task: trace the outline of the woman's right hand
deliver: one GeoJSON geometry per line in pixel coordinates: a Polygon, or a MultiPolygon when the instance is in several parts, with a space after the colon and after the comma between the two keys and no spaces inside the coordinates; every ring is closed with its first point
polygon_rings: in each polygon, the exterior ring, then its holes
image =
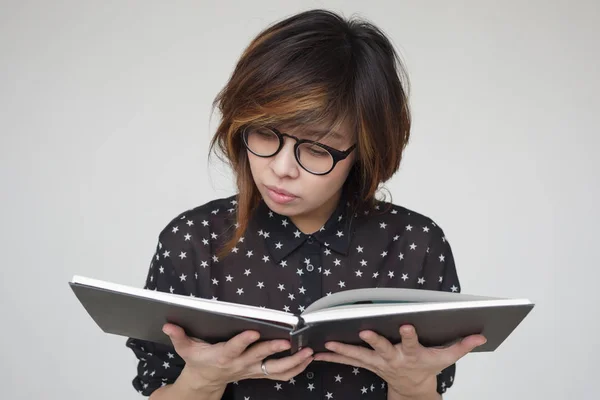
{"type": "Polygon", "coordinates": [[[264,378],[281,381],[286,381],[302,372],[313,360],[311,348],[305,348],[291,356],[266,361],[265,365],[268,375],[264,374],[261,367],[261,362],[270,355],[289,349],[291,344],[286,340],[272,340],[254,344],[259,338],[258,332],[252,331],[245,331],[225,342],[210,344],[198,339],[187,336],[184,330],[176,325],[168,323],[163,326],[163,331],[169,336],[178,355],[185,361],[187,371],[197,378],[197,382],[201,385],[216,387],[225,387],[228,383],[248,379],[264,378]]]}

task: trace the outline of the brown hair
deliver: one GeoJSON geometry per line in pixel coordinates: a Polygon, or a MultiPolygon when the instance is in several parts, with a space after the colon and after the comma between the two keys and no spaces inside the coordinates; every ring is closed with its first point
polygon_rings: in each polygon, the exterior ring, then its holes
{"type": "Polygon", "coordinates": [[[322,124],[333,129],[345,122],[351,129],[357,144],[357,159],[345,185],[352,195],[348,199],[355,210],[367,208],[374,204],[377,188],[397,171],[410,134],[411,120],[408,102],[408,79],[398,56],[389,40],[381,30],[369,22],[355,18],[346,20],[333,12],[325,10],[310,10],[289,17],[265,29],[250,43],[241,56],[228,82],[213,101],[213,108],[217,107],[222,117],[210,146],[211,150],[217,147],[234,172],[238,189],[237,230],[221,252],[226,252],[233,247],[246,229],[252,213],[261,199],[253,180],[241,136],[241,130],[251,124],[298,126],[310,124],[322,124]]]}

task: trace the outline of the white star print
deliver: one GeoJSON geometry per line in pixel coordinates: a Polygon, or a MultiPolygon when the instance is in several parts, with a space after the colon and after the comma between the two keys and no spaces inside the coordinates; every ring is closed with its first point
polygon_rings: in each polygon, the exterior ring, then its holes
{"type": "MultiPolygon", "coordinates": [[[[229,205],[231,198],[210,205],[169,225],[166,235],[158,243],[152,258],[146,288],[215,301],[232,301],[267,309],[274,309],[297,315],[305,311],[307,306],[320,298],[340,291],[357,288],[386,287],[426,288],[427,283],[444,282],[444,291],[460,292],[458,281],[453,281],[454,265],[445,246],[446,240],[434,223],[399,207],[389,209],[387,214],[372,215],[367,212],[363,223],[351,224],[349,220],[338,214],[319,229],[319,242],[324,245],[314,254],[305,243],[311,242],[311,235],[302,233],[289,219],[271,211],[272,220],[267,219],[267,210],[261,209],[260,217],[246,235],[237,240],[228,253],[230,257],[220,257],[216,252],[233,231],[234,222],[237,230],[241,227],[234,214],[238,209],[229,205]],[[310,270],[321,283],[316,290],[305,280],[310,270]],[[348,221],[342,225],[335,220],[348,221]],[[331,248],[328,242],[332,242],[336,247],[331,248]],[[234,277],[239,278],[233,286],[234,277]],[[209,284],[200,284],[205,279],[209,284]],[[219,287],[224,278],[226,283],[219,287]]],[[[386,383],[370,375],[363,376],[361,368],[348,369],[355,375],[344,381],[339,368],[320,383],[296,377],[274,385],[275,391],[284,391],[283,386],[294,385],[287,388],[286,397],[294,397],[293,389],[306,392],[310,381],[312,386],[308,390],[327,400],[357,396],[360,389],[362,396],[378,391],[379,396],[385,396],[386,383]]],[[[147,377],[139,381],[139,389],[148,394],[153,385],[150,375],[164,386],[168,382],[165,372],[173,371],[178,354],[165,352],[161,358],[157,355],[144,359],[140,375],[147,377]]],[[[443,373],[438,387],[441,392],[448,388],[453,376],[443,373]]],[[[237,395],[244,400],[259,397],[269,397],[269,393],[258,390],[255,395],[243,392],[237,395]]],[[[267,387],[272,396],[273,387],[267,387]]]]}
{"type": "Polygon", "coordinates": [[[313,383],[309,383],[308,386],[308,390],[309,390],[311,391],[315,389],[314,385],[313,383]]]}

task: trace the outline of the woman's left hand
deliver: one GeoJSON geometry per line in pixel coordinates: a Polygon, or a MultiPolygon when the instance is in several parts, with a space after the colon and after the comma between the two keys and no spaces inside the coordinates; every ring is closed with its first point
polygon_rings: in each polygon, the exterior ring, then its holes
{"type": "Polygon", "coordinates": [[[316,353],[313,360],[318,360],[339,363],[366,369],[371,371],[387,382],[388,389],[396,392],[401,395],[412,396],[431,391],[431,381],[435,391],[435,378],[438,373],[455,363],[475,348],[485,343],[486,339],[480,335],[468,336],[456,343],[446,348],[424,347],[419,343],[417,334],[413,326],[405,325],[400,328],[401,342],[393,345],[385,338],[369,330],[360,332],[360,338],[370,345],[372,349],[335,342],[326,343],[326,347],[332,353],[316,353]]]}

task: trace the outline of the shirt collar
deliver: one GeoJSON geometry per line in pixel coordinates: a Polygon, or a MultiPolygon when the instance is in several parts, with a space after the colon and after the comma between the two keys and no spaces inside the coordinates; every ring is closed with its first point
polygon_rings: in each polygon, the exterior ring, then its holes
{"type": "Polygon", "coordinates": [[[342,196],[336,208],[324,225],[317,231],[311,234],[302,233],[289,218],[273,211],[261,200],[253,218],[254,222],[252,226],[256,231],[252,233],[262,237],[265,241],[271,257],[274,261],[279,262],[299,247],[306,241],[315,240],[330,249],[344,255],[348,254],[352,231],[353,216],[349,209],[347,200],[342,196]]]}

